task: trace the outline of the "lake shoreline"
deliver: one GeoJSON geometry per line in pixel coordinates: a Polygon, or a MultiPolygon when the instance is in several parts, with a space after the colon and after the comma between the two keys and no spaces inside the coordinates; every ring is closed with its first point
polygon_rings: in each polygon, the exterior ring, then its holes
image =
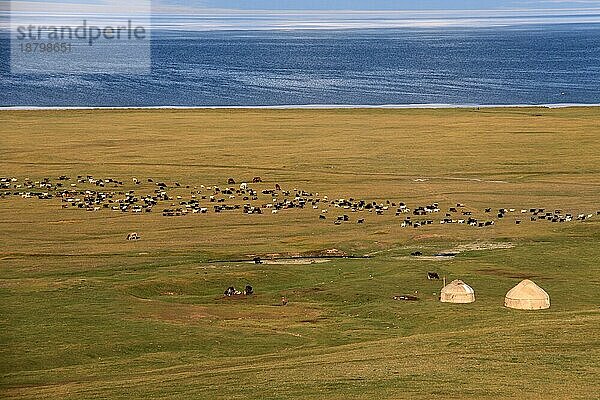
{"type": "Polygon", "coordinates": [[[585,104],[579,103],[568,103],[562,104],[509,104],[489,105],[467,104],[400,104],[378,105],[353,105],[335,104],[329,105],[325,104],[289,105],[275,105],[241,106],[228,105],[220,106],[176,106],[172,105],[160,106],[51,106],[47,107],[41,106],[14,106],[0,107],[0,111],[34,111],[39,110],[43,111],[50,110],[201,110],[224,109],[276,110],[279,109],[285,110],[306,109],[317,110],[321,109],[325,110],[346,109],[462,109],[485,108],[546,108],[550,109],[559,108],[592,107],[600,107],[600,103],[585,104]]]}

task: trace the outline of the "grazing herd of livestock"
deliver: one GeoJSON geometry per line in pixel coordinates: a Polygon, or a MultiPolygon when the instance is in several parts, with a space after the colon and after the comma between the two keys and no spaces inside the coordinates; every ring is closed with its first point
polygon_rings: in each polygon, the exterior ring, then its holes
{"type": "Polygon", "coordinates": [[[77,209],[93,212],[108,210],[123,213],[153,213],[157,211],[166,217],[181,217],[190,214],[237,212],[245,214],[275,214],[292,209],[314,211],[322,222],[333,221],[337,225],[355,221],[359,224],[364,224],[368,215],[394,214],[404,228],[416,228],[436,224],[462,224],[479,228],[490,227],[511,214],[517,215],[513,220],[519,226],[523,220],[561,223],[591,219],[595,214],[565,212],[559,209],[549,210],[537,207],[524,209],[504,208],[499,209],[485,208],[478,218],[473,215],[474,211],[459,203],[443,210],[438,202],[411,207],[404,202],[387,200],[377,201],[349,198],[330,199],[326,196],[295,188],[289,190],[283,189],[279,184],[269,185],[264,183],[260,177],[256,177],[249,183],[243,182],[238,185],[233,178],[229,178],[225,186],[197,186],[183,185],[178,182],[170,184],[149,178],[143,182],[135,177],[127,185],[121,180],[110,178],[96,178],[92,176],[79,176],[75,179],[63,175],[55,179],[47,178],[35,180],[6,177],[0,178],[0,199],[15,198],[35,198],[43,200],[61,199],[63,209],[77,209]],[[125,187],[143,188],[146,192],[138,194],[133,188],[125,191],[125,187]],[[351,214],[359,214],[357,218],[350,218],[351,214]]]}

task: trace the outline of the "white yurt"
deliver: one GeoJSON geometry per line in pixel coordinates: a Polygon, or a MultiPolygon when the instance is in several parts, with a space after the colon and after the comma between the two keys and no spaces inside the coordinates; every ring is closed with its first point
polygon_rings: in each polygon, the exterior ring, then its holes
{"type": "Polygon", "coordinates": [[[457,303],[471,303],[475,301],[475,296],[473,288],[468,285],[461,280],[454,280],[447,285],[442,288],[440,296],[440,302],[457,303]]]}
{"type": "Polygon", "coordinates": [[[505,301],[504,305],[509,308],[525,310],[535,310],[546,309],[550,307],[550,299],[548,293],[546,292],[532,281],[527,279],[522,281],[508,292],[505,297],[505,301]]]}

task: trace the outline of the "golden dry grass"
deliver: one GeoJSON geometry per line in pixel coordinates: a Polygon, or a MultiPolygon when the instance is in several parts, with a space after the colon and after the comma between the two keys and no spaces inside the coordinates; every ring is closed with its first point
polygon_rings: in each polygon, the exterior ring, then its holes
{"type": "MultiPolygon", "coordinates": [[[[166,219],[158,213],[140,215],[61,209],[58,200],[0,199],[0,338],[2,363],[0,389],[4,398],[247,398],[473,398],[590,399],[596,396],[600,361],[599,266],[599,218],[566,224],[515,222],[516,214],[488,229],[437,225],[419,229],[401,229],[397,217],[365,215],[366,225],[320,223],[317,210],[295,210],[275,215],[209,214],[166,219]],[[551,294],[552,309],[532,314],[503,309],[503,295],[523,277],[531,277],[551,294]],[[312,253],[333,247],[355,255],[372,254],[370,259],[336,259],[320,264],[251,264],[232,261],[254,254],[312,253]],[[457,307],[436,301],[441,284],[424,279],[430,269],[450,278],[462,278],[476,289],[477,302],[457,307]],[[228,285],[242,286],[250,282],[258,292],[252,299],[224,300],[220,295],[228,285]],[[414,259],[408,254],[418,248],[428,255],[462,246],[463,252],[452,260],[414,259]],[[392,295],[417,293],[421,300],[414,303],[394,301],[392,295]],[[143,234],[140,242],[125,242],[124,235],[134,230],[143,234]],[[478,245],[495,246],[509,241],[514,247],[481,250],[478,245]],[[281,296],[289,297],[289,306],[279,306],[281,296]]],[[[479,215],[485,207],[544,208],[586,213],[600,210],[600,108],[557,109],[365,110],[241,110],[5,111],[0,114],[0,175],[36,179],[66,174],[121,178],[133,190],[132,177],[195,185],[225,185],[229,176],[240,182],[261,175],[265,189],[277,183],[335,197],[403,201],[421,204],[438,201],[445,209],[460,201],[479,215]]],[[[149,193],[154,187],[146,183],[134,190],[149,193]]]]}

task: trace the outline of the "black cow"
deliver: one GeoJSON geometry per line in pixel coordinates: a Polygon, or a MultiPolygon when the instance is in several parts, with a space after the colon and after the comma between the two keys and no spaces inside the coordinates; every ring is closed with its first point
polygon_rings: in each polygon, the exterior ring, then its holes
{"type": "Polygon", "coordinates": [[[439,280],[440,278],[438,273],[436,272],[428,272],[427,275],[428,279],[431,280],[439,280]]]}

